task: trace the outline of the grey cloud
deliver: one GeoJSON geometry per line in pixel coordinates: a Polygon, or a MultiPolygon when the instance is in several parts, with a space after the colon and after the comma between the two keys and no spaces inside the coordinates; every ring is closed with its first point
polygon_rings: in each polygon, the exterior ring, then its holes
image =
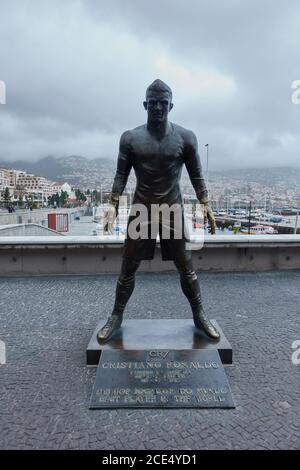
{"type": "Polygon", "coordinates": [[[0,26],[0,78],[7,83],[7,105],[0,105],[0,159],[38,158],[50,154],[80,153],[89,157],[111,156],[115,158],[119,135],[124,130],[144,122],[145,116],[142,106],[145,88],[159,74],[173,88],[175,106],[169,119],[194,130],[198,136],[201,153],[206,142],[211,144],[211,164],[214,169],[238,166],[298,165],[300,107],[291,104],[291,81],[300,78],[298,63],[299,49],[298,33],[300,25],[300,10],[297,1],[220,0],[212,1],[188,0],[184,2],[165,0],[157,3],[143,0],[85,1],[21,1],[13,0],[1,3],[1,16],[6,19],[0,26]],[[197,88],[197,80],[204,80],[208,72],[208,81],[217,80],[212,88],[197,88]],[[165,66],[157,66],[157,58],[165,60],[165,66]]]}

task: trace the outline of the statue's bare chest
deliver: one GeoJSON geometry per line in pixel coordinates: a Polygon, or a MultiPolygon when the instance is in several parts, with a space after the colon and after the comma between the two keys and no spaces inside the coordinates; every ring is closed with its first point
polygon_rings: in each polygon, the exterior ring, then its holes
{"type": "Polygon", "coordinates": [[[133,139],[132,146],[134,161],[138,166],[143,165],[155,169],[170,165],[182,163],[183,149],[183,140],[180,135],[174,132],[168,134],[159,140],[154,137],[147,132],[142,132],[133,139]]]}

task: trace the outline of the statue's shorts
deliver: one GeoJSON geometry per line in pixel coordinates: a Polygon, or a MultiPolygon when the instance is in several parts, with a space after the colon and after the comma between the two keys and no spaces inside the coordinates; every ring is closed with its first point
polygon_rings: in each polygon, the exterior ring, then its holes
{"type": "Polygon", "coordinates": [[[152,260],[154,257],[156,243],[158,236],[161,250],[161,256],[163,261],[170,260],[176,261],[179,264],[184,265],[191,259],[191,255],[190,251],[186,249],[186,244],[189,240],[183,209],[179,205],[178,209],[166,214],[160,212],[154,215],[148,212],[147,217],[142,218],[140,214],[129,216],[128,220],[125,244],[123,252],[123,258],[128,258],[139,261],[142,260],[152,260]]]}

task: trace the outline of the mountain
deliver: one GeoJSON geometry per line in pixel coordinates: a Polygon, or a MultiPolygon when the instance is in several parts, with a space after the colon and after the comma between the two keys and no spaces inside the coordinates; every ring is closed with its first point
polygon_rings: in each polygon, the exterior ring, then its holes
{"type": "Polygon", "coordinates": [[[81,156],[76,155],[58,158],[51,155],[34,162],[20,160],[10,162],[4,161],[0,161],[0,166],[10,168],[26,171],[26,172],[41,176],[53,181],[62,181],[67,182],[73,186],[85,188],[97,187],[105,180],[111,180],[115,170],[116,162],[110,159],[103,158],[91,160],[81,156]]]}
{"type": "MultiPolygon", "coordinates": [[[[110,189],[116,168],[116,159],[101,158],[97,159],[88,159],[82,156],[71,155],[66,157],[58,157],[48,156],[35,162],[25,161],[21,160],[10,162],[0,161],[0,167],[2,166],[26,171],[33,174],[43,176],[53,181],[60,181],[67,182],[71,185],[82,189],[95,188],[99,188],[101,183],[102,189],[110,189]]],[[[300,168],[284,167],[274,167],[272,168],[254,168],[238,169],[222,171],[209,171],[209,177],[210,181],[226,180],[231,181],[240,181],[252,183],[259,183],[268,186],[279,184],[283,184],[287,186],[300,186],[300,168]]],[[[190,182],[184,170],[182,180],[190,186],[190,182]]],[[[131,172],[129,184],[134,184],[135,177],[133,172],[131,172]]]]}
{"type": "Polygon", "coordinates": [[[270,184],[287,183],[291,183],[300,185],[300,168],[292,167],[267,167],[265,168],[251,168],[239,169],[220,171],[213,171],[210,173],[210,177],[214,178],[227,178],[231,180],[246,180],[252,182],[270,185],[270,184]]]}
{"type": "Polygon", "coordinates": [[[267,168],[258,168],[236,169],[229,171],[212,172],[209,176],[211,183],[214,183],[223,188],[227,187],[243,189],[250,196],[253,192],[254,188],[264,188],[264,191],[275,192],[284,197],[291,197],[295,199],[299,198],[300,194],[300,167],[269,167],[267,168]]]}

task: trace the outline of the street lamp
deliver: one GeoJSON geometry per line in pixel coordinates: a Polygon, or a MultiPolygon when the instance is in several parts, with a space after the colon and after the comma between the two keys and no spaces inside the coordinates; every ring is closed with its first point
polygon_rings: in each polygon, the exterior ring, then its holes
{"type": "Polygon", "coordinates": [[[250,234],[251,230],[251,205],[252,205],[250,200],[249,205],[249,211],[248,226],[248,234],[250,234]]]}
{"type": "Polygon", "coordinates": [[[209,144],[205,144],[206,150],[206,174],[207,188],[207,190],[209,185],[208,168],[209,152],[209,144]]]}
{"type": "Polygon", "coordinates": [[[300,199],[299,197],[298,204],[296,215],[295,225],[294,230],[294,234],[297,234],[298,222],[299,213],[300,203],[300,199]]]}

